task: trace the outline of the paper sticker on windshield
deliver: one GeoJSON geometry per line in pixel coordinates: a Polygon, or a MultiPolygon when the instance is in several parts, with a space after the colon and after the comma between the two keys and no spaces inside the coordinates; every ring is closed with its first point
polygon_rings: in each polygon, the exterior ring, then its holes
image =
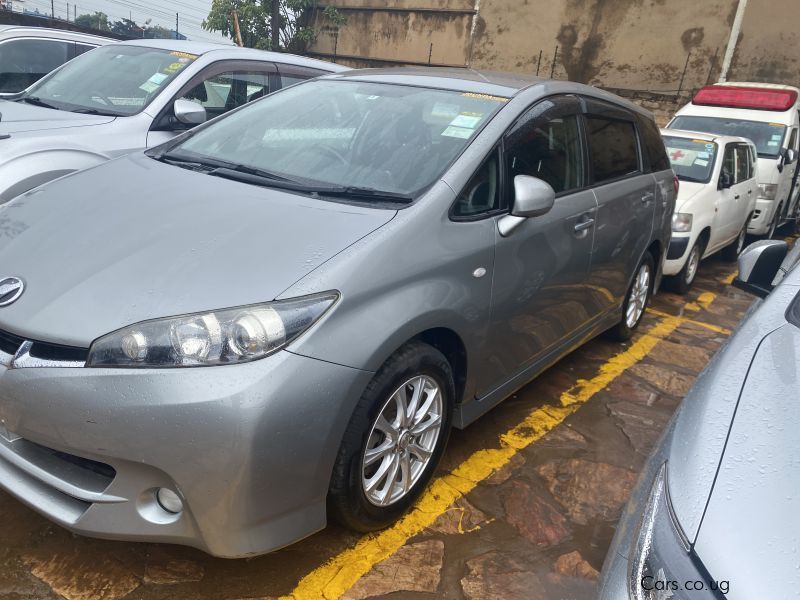
{"type": "Polygon", "coordinates": [[[462,139],[469,139],[472,135],[474,133],[473,129],[466,128],[454,126],[450,125],[444,130],[441,135],[447,137],[457,138],[462,139]]]}
{"type": "Polygon", "coordinates": [[[775,147],[779,146],[779,142],[777,141],[770,141],[766,144],[771,147],[775,147]]]}
{"type": "Polygon", "coordinates": [[[509,98],[502,97],[479,93],[466,92],[461,94],[463,97],[474,98],[478,99],[495,101],[504,103],[509,101],[509,98]]]}
{"type": "Polygon", "coordinates": [[[146,82],[138,87],[147,93],[152,92],[159,88],[162,83],[170,76],[160,72],[156,72],[146,82]]]}
{"type": "Polygon", "coordinates": [[[696,165],[706,167],[708,166],[709,162],[710,161],[698,158],[694,161],[695,166],[696,165]]]}
{"type": "Polygon", "coordinates": [[[775,141],[781,141],[783,136],[780,134],[774,134],[771,139],[775,141]]]}
{"type": "Polygon", "coordinates": [[[179,51],[173,51],[169,53],[169,54],[176,57],[193,60],[197,58],[197,55],[179,51]]]}
{"type": "Polygon", "coordinates": [[[710,158],[710,156],[709,152],[706,152],[702,151],[697,153],[698,158],[706,159],[710,158]]]}
{"type": "Polygon", "coordinates": [[[482,117],[481,115],[477,115],[465,113],[461,113],[453,119],[450,125],[456,127],[460,127],[464,128],[475,129],[480,122],[482,117]]]}

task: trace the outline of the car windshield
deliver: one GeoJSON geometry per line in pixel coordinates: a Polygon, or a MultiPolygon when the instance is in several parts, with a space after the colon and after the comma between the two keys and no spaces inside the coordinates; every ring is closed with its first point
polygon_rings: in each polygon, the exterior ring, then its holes
{"type": "Polygon", "coordinates": [[[479,130],[508,99],[489,95],[389,84],[346,81],[317,80],[298,85],[264,98],[200,130],[168,152],[167,156],[184,160],[237,166],[263,178],[257,183],[286,187],[288,183],[338,191],[355,190],[401,195],[408,200],[432,184],[469,143],[479,130]]]}
{"type": "Polygon", "coordinates": [[[728,135],[748,138],[754,142],[757,148],[757,152],[760,157],[775,158],[779,155],[786,130],[786,126],[778,123],[760,122],[727,118],[694,116],[682,115],[677,117],[670,123],[669,128],[713,133],[719,135],[728,135]]]}
{"type": "Polygon", "coordinates": [[[125,116],[140,112],[175,76],[189,65],[198,56],[183,52],[143,47],[112,44],[92,50],[78,57],[59,70],[32,86],[19,101],[68,111],[125,116]]]}
{"type": "Polygon", "coordinates": [[[705,183],[710,181],[714,165],[718,147],[716,143],[703,140],[671,136],[663,136],[664,141],[672,168],[679,179],[705,183]]]}

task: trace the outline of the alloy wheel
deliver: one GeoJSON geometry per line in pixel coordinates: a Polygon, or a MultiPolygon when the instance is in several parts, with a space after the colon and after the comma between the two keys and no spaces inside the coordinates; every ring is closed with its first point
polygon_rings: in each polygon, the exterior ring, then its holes
{"type": "Polygon", "coordinates": [[[368,435],[366,448],[363,455],[361,472],[362,489],[368,501],[375,506],[388,506],[404,498],[419,479],[432,459],[443,425],[443,400],[440,388],[434,379],[426,375],[418,375],[409,379],[395,390],[383,406],[368,435]]]}
{"type": "Polygon", "coordinates": [[[633,329],[637,324],[645,309],[650,287],[650,269],[649,265],[645,263],[640,266],[635,278],[627,301],[626,320],[626,324],[628,328],[633,329]]]}

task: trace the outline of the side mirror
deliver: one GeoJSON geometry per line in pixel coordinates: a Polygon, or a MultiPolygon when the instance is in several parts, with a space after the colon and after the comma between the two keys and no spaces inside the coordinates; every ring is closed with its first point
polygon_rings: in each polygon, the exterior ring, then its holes
{"type": "Polygon", "coordinates": [[[720,189],[730,189],[733,185],[733,178],[732,174],[724,170],[720,174],[719,186],[717,187],[720,189]]]}
{"type": "Polygon", "coordinates": [[[510,214],[502,218],[498,223],[500,233],[504,238],[511,234],[525,219],[542,215],[550,211],[554,205],[555,199],[555,192],[549,184],[542,180],[534,177],[523,175],[517,175],[514,179],[514,200],[510,214]]]}
{"type": "Polygon", "coordinates": [[[793,149],[787,149],[785,153],[785,157],[784,162],[786,164],[790,164],[794,163],[797,158],[797,152],[793,149]]]}
{"type": "Polygon", "coordinates": [[[177,99],[174,103],[173,108],[175,117],[179,122],[190,125],[195,125],[203,123],[207,120],[207,114],[205,108],[196,102],[184,99],[177,99]]]}
{"type": "Polygon", "coordinates": [[[763,240],[749,245],[740,255],[738,261],[739,273],[732,283],[735,287],[762,298],[766,297],[773,289],[772,283],[786,257],[788,250],[788,245],[785,241],[775,240],[763,240]]]}

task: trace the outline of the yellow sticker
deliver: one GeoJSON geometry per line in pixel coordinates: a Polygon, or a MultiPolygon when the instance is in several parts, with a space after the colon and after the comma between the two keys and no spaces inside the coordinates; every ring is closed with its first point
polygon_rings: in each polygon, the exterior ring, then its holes
{"type": "Polygon", "coordinates": [[[172,56],[191,59],[193,60],[197,58],[197,55],[192,54],[179,51],[173,51],[169,53],[172,56]]]}
{"type": "Polygon", "coordinates": [[[163,72],[168,73],[174,73],[180,70],[187,65],[184,63],[178,62],[174,62],[162,69],[163,72]]]}
{"type": "Polygon", "coordinates": [[[479,99],[488,100],[505,103],[509,101],[509,98],[502,97],[479,93],[466,92],[462,93],[462,97],[466,97],[479,99]]]}
{"type": "Polygon", "coordinates": [[[707,140],[695,139],[693,139],[692,142],[702,144],[707,144],[708,142],[707,140]]]}
{"type": "Polygon", "coordinates": [[[769,126],[774,127],[784,127],[784,125],[780,123],[769,123],[769,126]]]}

